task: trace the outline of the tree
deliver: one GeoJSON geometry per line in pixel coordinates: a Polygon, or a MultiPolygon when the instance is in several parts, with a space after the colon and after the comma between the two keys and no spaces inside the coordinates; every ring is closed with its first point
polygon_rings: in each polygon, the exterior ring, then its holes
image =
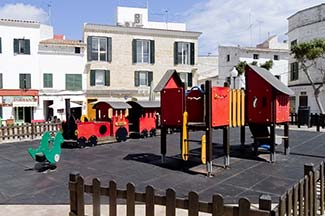
{"type": "Polygon", "coordinates": [[[266,61],[264,64],[260,64],[260,67],[267,69],[265,70],[270,70],[273,66],[273,61],[272,60],[268,60],[270,61],[266,61]]]}
{"type": "Polygon", "coordinates": [[[320,99],[320,94],[323,90],[323,88],[325,81],[325,68],[323,68],[325,57],[325,40],[321,39],[316,39],[311,41],[302,43],[296,45],[291,48],[291,54],[293,54],[298,63],[301,67],[302,70],[306,76],[314,91],[314,96],[318,107],[321,113],[324,114],[324,109],[322,103],[320,99]],[[317,77],[317,72],[321,77],[321,81],[317,84],[315,81],[317,77]],[[314,76],[311,75],[314,74],[314,76]]]}
{"type": "Polygon", "coordinates": [[[247,65],[247,62],[245,61],[240,61],[235,67],[238,72],[238,75],[240,75],[244,74],[246,65],[247,65]]]}

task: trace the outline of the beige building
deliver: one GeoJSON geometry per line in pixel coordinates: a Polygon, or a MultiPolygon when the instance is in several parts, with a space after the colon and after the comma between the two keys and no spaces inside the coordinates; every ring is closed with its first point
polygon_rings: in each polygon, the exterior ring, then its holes
{"type": "Polygon", "coordinates": [[[165,72],[170,69],[175,69],[179,72],[182,79],[186,82],[189,87],[196,84],[197,80],[198,37],[202,33],[196,32],[160,29],[153,29],[138,27],[131,27],[93,24],[84,24],[84,41],[87,41],[87,60],[85,73],[87,74],[86,94],[88,105],[88,115],[92,116],[91,112],[91,103],[97,100],[117,100],[121,101],[134,100],[149,100],[150,92],[160,80],[165,72]]]}

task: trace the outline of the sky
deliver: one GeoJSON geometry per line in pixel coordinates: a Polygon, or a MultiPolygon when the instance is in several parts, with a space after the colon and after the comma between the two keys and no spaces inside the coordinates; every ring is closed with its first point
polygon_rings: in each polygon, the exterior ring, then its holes
{"type": "Polygon", "coordinates": [[[267,39],[267,36],[278,35],[280,40],[287,40],[286,34],[288,25],[287,18],[300,10],[323,3],[325,3],[325,1],[315,0],[287,0],[283,1],[275,0],[185,0],[178,1],[172,0],[95,0],[88,1],[73,0],[0,0],[0,18],[21,19],[38,21],[42,23],[51,24],[54,28],[55,34],[64,34],[67,39],[82,39],[82,33],[83,23],[90,23],[115,25],[116,19],[116,6],[144,7],[149,6],[149,20],[156,21],[183,22],[187,24],[187,30],[203,32],[199,40],[199,55],[217,54],[218,45],[249,46],[253,46],[267,39]]]}

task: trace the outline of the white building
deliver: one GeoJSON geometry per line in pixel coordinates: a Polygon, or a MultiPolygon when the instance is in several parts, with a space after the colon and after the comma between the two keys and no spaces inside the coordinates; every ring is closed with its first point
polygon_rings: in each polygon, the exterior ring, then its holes
{"type": "Polygon", "coordinates": [[[218,62],[218,56],[212,55],[208,55],[206,56],[199,56],[198,59],[198,84],[205,84],[203,83],[207,80],[211,80],[212,82],[212,86],[219,86],[224,84],[219,81],[218,62]]]}
{"type": "Polygon", "coordinates": [[[40,119],[49,119],[54,116],[63,120],[66,120],[65,111],[65,99],[69,98],[71,102],[71,110],[75,117],[77,118],[86,113],[86,106],[85,95],[86,83],[85,66],[86,58],[85,51],[86,45],[82,41],[74,40],[65,40],[63,36],[40,41],[39,46],[39,74],[40,78],[39,105],[39,109],[43,111],[38,115],[40,119]]]}
{"type": "MultiPolygon", "coordinates": [[[[299,11],[293,15],[288,18],[288,38],[291,46],[297,44],[310,41],[314,39],[325,39],[325,4],[321,4],[316,6],[299,11]]],[[[291,98],[291,105],[295,108],[293,111],[297,112],[299,106],[309,106],[312,113],[319,113],[320,111],[316,103],[313,90],[306,76],[302,70],[301,71],[298,64],[295,60],[293,56],[290,56],[289,65],[290,70],[289,87],[295,92],[295,96],[291,98]]],[[[317,69],[311,67],[310,72],[311,76],[316,85],[320,84],[322,81],[322,77],[317,69]]],[[[323,90],[320,95],[323,106],[325,106],[325,94],[323,90]]]]}
{"type": "Polygon", "coordinates": [[[132,27],[140,27],[145,28],[160,29],[173,30],[186,31],[186,24],[184,23],[159,22],[153,22],[148,20],[148,9],[146,8],[121,7],[120,7],[117,7],[117,25],[119,26],[132,27]]]}
{"type": "Polygon", "coordinates": [[[31,122],[32,119],[38,118],[39,108],[39,98],[38,98],[40,86],[38,46],[40,41],[53,37],[53,27],[34,22],[14,20],[0,19],[0,104],[1,110],[0,115],[2,119],[15,119],[16,122],[31,122]]]}
{"type": "Polygon", "coordinates": [[[277,37],[273,36],[261,44],[260,44],[255,47],[225,46],[219,46],[218,50],[219,52],[219,84],[223,85],[226,81],[231,83],[231,87],[241,88],[245,88],[245,78],[243,75],[232,77],[230,73],[236,65],[240,62],[245,61],[249,64],[255,61],[258,65],[263,64],[267,61],[272,60],[273,62],[273,66],[270,72],[279,79],[285,84],[287,85],[288,81],[288,67],[289,51],[287,43],[279,43],[277,37]]]}

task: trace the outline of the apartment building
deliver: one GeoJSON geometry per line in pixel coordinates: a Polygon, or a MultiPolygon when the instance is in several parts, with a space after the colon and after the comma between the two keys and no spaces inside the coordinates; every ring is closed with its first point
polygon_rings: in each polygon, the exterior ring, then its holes
{"type": "Polygon", "coordinates": [[[86,102],[85,98],[86,82],[85,70],[86,56],[85,52],[86,48],[86,44],[82,41],[78,40],[66,40],[63,35],[55,35],[55,38],[40,41],[38,48],[39,60],[39,73],[40,79],[39,102],[39,109],[44,111],[40,114],[39,118],[49,120],[55,116],[60,119],[64,120],[66,119],[65,112],[65,99],[70,99],[71,103],[70,105],[72,114],[78,119],[82,114],[86,114],[86,102]]]}
{"type": "MultiPolygon", "coordinates": [[[[310,41],[314,39],[324,39],[325,31],[325,3],[319,5],[302,10],[297,12],[288,18],[288,39],[291,46],[304,42],[310,41]]],[[[294,109],[291,111],[296,112],[299,106],[309,106],[312,113],[319,113],[320,111],[315,100],[313,88],[311,86],[306,75],[304,73],[300,68],[293,56],[290,56],[289,63],[290,74],[289,81],[289,87],[295,92],[295,96],[291,97],[291,105],[294,109]]],[[[317,68],[310,68],[309,70],[312,79],[317,86],[321,83],[323,78],[321,74],[317,68]]],[[[325,94],[323,90],[320,94],[320,98],[324,107],[325,100],[325,94]]]]}
{"type": "Polygon", "coordinates": [[[0,19],[0,113],[1,119],[13,119],[17,122],[30,122],[37,117],[41,111],[39,107],[39,99],[40,79],[38,71],[39,67],[38,45],[40,41],[53,37],[53,29],[52,27],[35,22],[5,19],[0,19]]]}
{"type": "Polygon", "coordinates": [[[151,26],[147,19],[148,15],[147,9],[127,8],[118,8],[117,21],[117,26],[85,23],[84,28],[84,41],[87,41],[87,62],[86,66],[87,82],[87,89],[86,93],[88,108],[88,115],[93,116],[92,103],[97,100],[117,100],[121,101],[132,100],[148,100],[152,93],[152,90],[160,80],[165,72],[170,69],[175,69],[179,72],[182,79],[189,87],[196,84],[197,80],[198,37],[202,34],[198,32],[185,31],[182,25],[164,24],[151,26]],[[123,11],[122,15],[119,11],[123,11]]]}
{"type": "Polygon", "coordinates": [[[240,88],[245,88],[245,79],[244,75],[232,76],[231,72],[236,65],[240,62],[245,61],[249,64],[255,61],[258,65],[263,64],[267,61],[272,60],[273,62],[273,66],[270,71],[270,72],[285,84],[288,85],[288,67],[289,53],[288,44],[285,42],[278,42],[278,38],[276,36],[272,36],[262,43],[255,47],[225,46],[219,46],[218,50],[219,52],[219,82],[222,86],[225,81],[231,83],[231,87],[240,88]]]}

